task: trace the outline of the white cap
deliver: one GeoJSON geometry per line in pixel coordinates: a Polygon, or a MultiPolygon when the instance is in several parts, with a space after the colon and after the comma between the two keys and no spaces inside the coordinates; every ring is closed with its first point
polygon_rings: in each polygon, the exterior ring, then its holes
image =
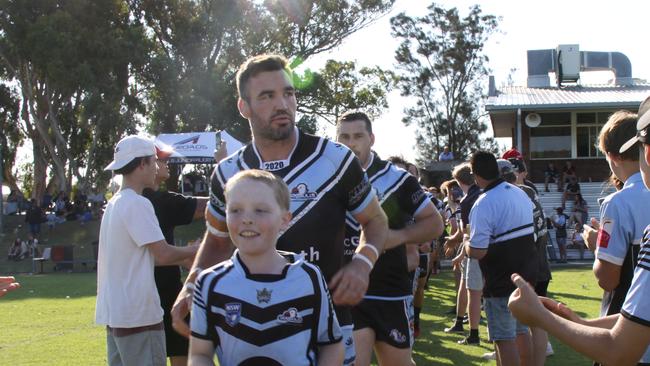
{"type": "Polygon", "coordinates": [[[153,141],[144,137],[135,135],[131,135],[121,139],[117,144],[115,148],[113,161],[103,170],[117,170],[125,166],[136,158],[156,155],[155,145],[153,141]]]}
{"type": "Polygon", "coordinates": [[[637,131],[637,134],[620,147],[619,153],[623,153],[631,147],[635,145],[639,141],[646,142],[648,130],[647,129],[650,125],[650,113],[647,111],[650,110],[650,97],[647,97],[641,104],[639,108],[638,115],[638,119],[636,127],[637,131]]]}

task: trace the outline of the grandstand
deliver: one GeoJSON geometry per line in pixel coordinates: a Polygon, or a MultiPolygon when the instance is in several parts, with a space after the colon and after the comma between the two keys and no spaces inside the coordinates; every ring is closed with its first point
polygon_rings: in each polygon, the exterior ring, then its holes
{"type": "MultiPolygon", "coordinates": [[[[592,217],[599,218],[599,206],[598,199],[606,196],[614,192],[614,188],[603,182],[585,182],[580,183],[581,193],[583,197],[587,202],[589,211],[588,218],[592,217]]],[[[555,189],[551,189],[551,192],[544,192],[544,183],[537,183],[536,186],[539,192],[540,201],[546,217],[553,217],[556,213],[555,209],[561,205],[563,192],[559,192],[555,189]]],[[[552,247],[549,246],[549,259],[559,258],[559,253],[555,238],[555,228],[548,230],[551,238],[552,247]]],[[[567,250],[567,256],[569,260],[580,260],[580,254],[577,248],[570,246],[567,250]]],[[[564,213],[570,216],[573,212],[573,200],[568,199],[566,205],[564,213]]],[[[594,256],[589,250],[584,250],[584,260],[593,260],[594,256]]],[[[568,237],[571,238],[574,229],[567,227],[568,237]]],[[[549,188],[555,188],[556,184],[549,184],[549,188]]]]}

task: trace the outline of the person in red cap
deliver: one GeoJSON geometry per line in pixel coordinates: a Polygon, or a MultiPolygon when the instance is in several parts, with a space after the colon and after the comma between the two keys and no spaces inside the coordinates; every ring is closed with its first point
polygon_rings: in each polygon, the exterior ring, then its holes
{"type": "Polygon", "coordinates": [[[517,150],[515,146],[513,146],[502,155],[502,159],[507,160],[512,159],[519,160],[523,160],[523,155],[517,150]]]}
{"type": "MultiPolygon", "coordinates": [[[[174,152],[171,147],[156,145],[157,172],[154,184],[144,189],[142,195],[151,201],[161,229],[166,241],[171,244],[175,243],[174,236],[174,230],[176,226],[189,224],[195,219],[202,219],[208,201],[208,197],[191,197],[168,191],[159,190],[161,184],[165,182],[170,177],[168,161],[174,152]]],[[[176,265],[169,266],[156,266],[154,272],[156,285],[164,313],[163,320],[165,331],[166,350],[172,366],[186,365],[189,351],[189,343],[188,339],[175,332],[171,323],[170,311],[176,298],[182,287],[180,266],[176,265]]],[[[192,262],[187,262],[184,267],[190,268],[192,262]]]]}

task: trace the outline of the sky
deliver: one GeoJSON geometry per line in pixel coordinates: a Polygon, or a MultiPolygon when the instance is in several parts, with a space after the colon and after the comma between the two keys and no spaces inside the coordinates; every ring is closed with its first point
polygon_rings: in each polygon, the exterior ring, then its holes
{"type": "MultiPolygon", "coordinates": [[[[560,44],[578,44],[581,51],[621,52],[631,60],[633,77],[650,80],[650,47],[641,45],[648,31],[648,17],[650,9],[650,2],[625,0],[609,1],[555,0],[533,1],[526,0],[514,1],[493,1],[439,0],[438,4],[446,8],[456,7],[463,16],[472,4],[479,4],[484,14],[489,14],[501,17],[499,28],[502,33],[493,35],[486,46],[485,53],[489,59],[489,67],[495,77],[497,87],[504,84],[512,67],[518,70],[513,74],[515,85],[525,85],[527,76],[526,51],[534,49],[554,49],[560,44]]],[[[395,68],[394,52],[399,42],[390,35],[390,17],[403,12],[410,16],[421,16],[427,13],[427,6],[432,2],[420,0],[397,0],[392,11],[366,28],[350,36],[342,45],[328,53],[309,59],[305,66],[314,69],[321,67],[328,58],[343,61],[355,60],[359,66],[378,66],[388,69],[395,68]]],[[[401,155],[411,161],[415,160],[415,127],[405,127],[401,121],[403,108],[414,102],[399,96],[399,92],[395,91],[389,95],[389,109],[372,124],[376,139],[374,148],[380,156],[401,155]]],[[[500,144],[509,144],[509,139],[499,139],[500,144]]]]}

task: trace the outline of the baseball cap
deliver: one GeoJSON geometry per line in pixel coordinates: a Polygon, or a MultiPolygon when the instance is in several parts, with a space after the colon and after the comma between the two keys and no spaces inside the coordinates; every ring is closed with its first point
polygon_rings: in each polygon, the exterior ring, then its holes
{"type": "Polygon", "coordinates": [[[650,113],[646,113],[650,110],[650,97],[647,97],[641,104],[638,111],[638,119],[636,127],[637,131],[637,134],[620,147],[619,153],[623,153],[638,142],[646,143],[650,143],[650,142],[647,138],[648,130],[649,125],[650,127],[650,113]]]}
{"type": "Polygon", "coordinates": [[[156,154],[155,143],[151,140],[141,136],[131,135],[121,139],[117,144],[114,151],[114,160],[103,170],[117,170],[125,166],[133,160],[138,157],[152,156],[156,154]]]}
{"type": "Polygon", "coordinates": [[[497,159],[497,164],[499,169],[499,173],[501,177],[507,174],[511,174],[514,173],[514,169],[512,164],[507,160],[503,159],[497,159]]]}

